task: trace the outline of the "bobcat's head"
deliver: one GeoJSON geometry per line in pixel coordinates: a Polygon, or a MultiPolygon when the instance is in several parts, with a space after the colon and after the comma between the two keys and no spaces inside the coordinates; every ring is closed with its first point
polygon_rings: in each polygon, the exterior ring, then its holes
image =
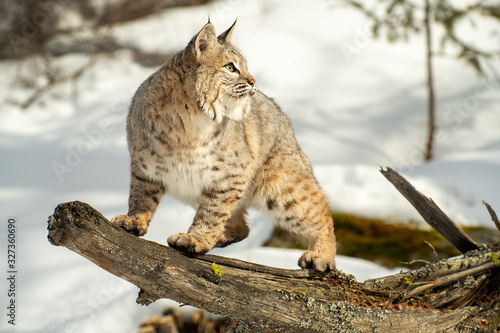
{"type": "Polygon", "coordinates": [[[188,67],[186,73],[184,84],[188,86],[186,90],[198,104],[203,113],[213,120],[220,122],[225,117],[236,120],[240,120],[247,115],[250,110],[250,96],[256,92],[256,82],[254,78],[248,71],[246,59],[231,42],[234,28],[236,21],[229,29],[217,37],[214,26],[209,22],[193,38],[184,51],[184,64],[188,67]]]}

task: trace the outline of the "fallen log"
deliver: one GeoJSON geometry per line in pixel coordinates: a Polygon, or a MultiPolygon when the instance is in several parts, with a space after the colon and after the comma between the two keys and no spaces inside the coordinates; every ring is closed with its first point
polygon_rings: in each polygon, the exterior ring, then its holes
{"type": "Polygon", "coordinates": [[[499,277],[498,260],[500,253],[500,246],[479,248],[463,257],[432,264],[414,271],[359,283],[351,277],[340,272],[325,274],[307,270],[289,270],[269,267],[214,255],[189,256],[166,246],[137,237],[113,225],[101,214],[86,203],[75,201],[58,205],[48,223],[48,239],[53,245],[65,247],[83,256],[109,272],[132,283],[141,289],[137,300],[139,304],[147,305],[161,298],[167,298],[231,318],[226,331],[242,332],[250,331],[263,332],[280,330],[288,332],[313,332],[317,331],[348,332],[370,332],[377,330],[384,332],[482,332],[497,326],[500,307],[498,292],[499,277]],[[440,299],[439,294],[448,290],[454,295],[461,295],[464,300],[456,298],[432,307],[431,296],[440,299]],[[472,289],[464,286],[475,285],[472,289]],[[443,283],[447,276],[451,278],[443,283]]]}

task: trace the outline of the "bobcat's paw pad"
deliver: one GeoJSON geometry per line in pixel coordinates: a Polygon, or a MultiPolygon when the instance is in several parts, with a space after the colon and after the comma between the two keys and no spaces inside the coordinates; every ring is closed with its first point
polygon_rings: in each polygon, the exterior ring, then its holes
{"type": "Polygon", "coordinates": [[[314,269],[318,271],[325,272],[331,271],[335,269],[335,261],[333,257],[323,255],[319,253],[311,251],[305,251],[299,259],[298,264],[301,268],[306,269],[310,269],[310,268],[314,269]]]}
{"type": "Polygon", "coordinates": [[[119,215],[111,219],[111,223],[124,229],[128,232],[137,236],[142,236],[147,233],[147,228],[148,228],[147,224],[141,223],[138,219],[130,217],[127,215],[119,215]]]}
{"type": "Polygon", "coordinates": [[[185,233],[179,233],[169,237],[167,241],[170,246],[179,250],[186,252],[198,254],[202,254],[207,252],[213,247],[207,246],[206,242],[201,241],[190,235],[185,233]]]}

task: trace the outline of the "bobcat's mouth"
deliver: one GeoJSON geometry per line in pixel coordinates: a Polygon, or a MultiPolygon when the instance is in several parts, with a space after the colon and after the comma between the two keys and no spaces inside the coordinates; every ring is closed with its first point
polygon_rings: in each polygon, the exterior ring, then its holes
{"type": "Polygon", "coordinates": [[[254,95],[257,89],[256,86],[252,86],[251,91],[249,93],[250,96],[254,95]]]}

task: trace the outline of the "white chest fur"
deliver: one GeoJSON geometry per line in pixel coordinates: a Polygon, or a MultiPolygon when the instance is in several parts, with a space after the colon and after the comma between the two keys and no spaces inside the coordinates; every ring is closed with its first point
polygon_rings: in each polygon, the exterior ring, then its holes
{"type": "Polygon", "coordinates": [[[199,206],[202,190],[213,182],[213,172],[211,169],[211,156],[202,158],[189,158],[185,159],[172,157],[167,159],[161,163],[156,163],[155,167],[149,169],[149,175],[165,184],[167,194],[179,200],[196,208],[199,206]]]}

